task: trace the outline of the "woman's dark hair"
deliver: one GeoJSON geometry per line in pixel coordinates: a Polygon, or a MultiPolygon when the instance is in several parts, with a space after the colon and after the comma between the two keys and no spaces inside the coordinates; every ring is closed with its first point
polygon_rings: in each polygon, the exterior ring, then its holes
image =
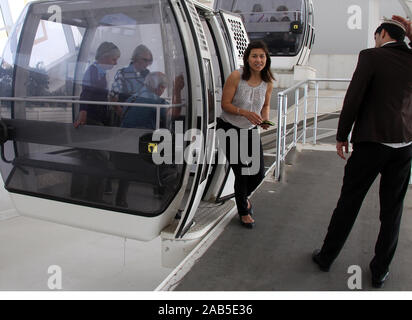
{"type": "Polygon", "coordinates": [[[243,70],[242,79],[246,81],[250,79],[251,75],[251,72],[250,67],[248,61],[250,54],[253,49],[263,49],[266,55],[266,64],[264,68],[261,72],[261,77],[264,82],[271,82],[275,79],[270,69],[271,64],[271,60],[267,46],[263,41],[257,40],[259,41],[254,41],[250,42],[247,48],[244,53],[243,58],[244,65],[243,70]]]}

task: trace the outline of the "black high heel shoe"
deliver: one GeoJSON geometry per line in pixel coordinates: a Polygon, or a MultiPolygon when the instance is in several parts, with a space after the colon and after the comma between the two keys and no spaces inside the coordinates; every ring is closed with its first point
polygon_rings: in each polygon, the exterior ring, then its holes
{"type": "Polygon", "coordinates": [[[249,214],[250,214],[252,217],[254,213],[252,205],[250,200],[248,199],[247,201],[250,206],[251,207],[247,209],[249,214]]]}
{"type": "Polygon", "coordinates": [[[246,228],[251,229],[255,226],[255,222],[248,222],[250,223],[245,222],[242,220],[242,216],[239,216],[241,225],[246,228]]]}

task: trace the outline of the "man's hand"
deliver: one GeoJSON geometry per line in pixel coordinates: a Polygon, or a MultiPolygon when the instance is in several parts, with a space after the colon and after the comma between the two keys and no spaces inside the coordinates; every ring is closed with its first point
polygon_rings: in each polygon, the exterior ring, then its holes
{"type": "Polygon", "coordinates": [[[343,142],[337,141],[336,145],[337,153],[342,159],[346,160],[346,156],[345,158],[343,148],[345,148],[345,153],[348,153],[348,141],[343,142]]]}
{"type": "Polygon", "coordinates": [[[403,24],[406,29],[406,35],[412,42],[412,21],[410,20],[408,20],[400,16],[394,15],[393,14],[392,19],[397,21],[403,24]]]}
{"type": "Polygon", "coordinates": [[[176,77],[174,81],[174,89],[176,93],[182,91],[182,88],[183,90],[185,84],[183,75],[180,75],[176,77]]]}

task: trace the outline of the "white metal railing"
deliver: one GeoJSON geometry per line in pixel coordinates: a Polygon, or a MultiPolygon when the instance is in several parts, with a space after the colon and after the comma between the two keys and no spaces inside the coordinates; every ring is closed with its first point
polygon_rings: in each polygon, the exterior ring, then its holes
{"type": "Polygon", "coordinates": [[[319,84],[322,82],[349,83],[351,79],[326,79],[320,78],[318,79],[310,79],[299,82],[287,89],[278,93],[278,105],[277,128],[276,149],[275,178],[279,181],[281,166],[290,150],[301,140],[304,145],[307,141],[307,130],[313,129],[313,144],[316,144],[319,130],[325,130],[336,131],[336,128],[318,128],[318,119],[319,115],[332,114],[338,114],[341,112],[319,112],[319,100],[323,98],[334,99],[343,99],[343,96],[327,96],[323,97],[319,95],[319,84]],[[309,85],[314,84],[314,108],[313,112],[308,112],[309,94],[309,85]],[[288,110],[288,94],[294,91],[295,99],[295,104],[288,110]],[[294,112],[294,120],[289,125],[290,128],[288,130],[288,116],[294,112]],[[299,109],[303,107],[303,119],[299,122],[299,109]],[[313,127],[307,127],[308,118],[313,118],[313,127]],[[302,132],[298,135],[298,127],[300,122],[302,122],[302,132]],[[291,142],[287,144],[287,137],[293,137],[291,142]],[[303,98],[300,99],[300,90],[303,89],[303,98]],[[303,103],[300,102],[303,99],[303,103]]]}
{"type": "Polygon", "coordinates": [[[185,104],[152,104],[136,103],[120,102],[98,101],[78,100],[78,98],[74,96],[75,97],[68,97],[73,99],[72,100],[68,99],[55,98],[33,97],[0,97],[0,104],[2,101],[21,102],[33,102],[52,103],[50,104],[58,103],[67,104],[68,106],[72,104],[86,104],[100,106],[112,106],[143,107],[148,107],[156,109],[156,128],[160,128],[160,109],[167,109],[171,107],[181,107],[185,104]]]}

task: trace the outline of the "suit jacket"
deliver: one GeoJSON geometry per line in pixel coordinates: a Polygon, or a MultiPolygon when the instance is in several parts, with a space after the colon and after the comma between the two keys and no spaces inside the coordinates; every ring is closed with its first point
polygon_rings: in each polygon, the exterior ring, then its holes
{"type": "Polygon", "coordinates": [[[389,44],[380,48],[367,49],[360,52],[357,66],[345,97],[340,117],[336,139],[342,142],[346,141],[353,125],[355,123],[353,130],[351,142],[364,142],[397,143],[412,141],[412,50],[404,43],[398,42],[389,44]]]}

